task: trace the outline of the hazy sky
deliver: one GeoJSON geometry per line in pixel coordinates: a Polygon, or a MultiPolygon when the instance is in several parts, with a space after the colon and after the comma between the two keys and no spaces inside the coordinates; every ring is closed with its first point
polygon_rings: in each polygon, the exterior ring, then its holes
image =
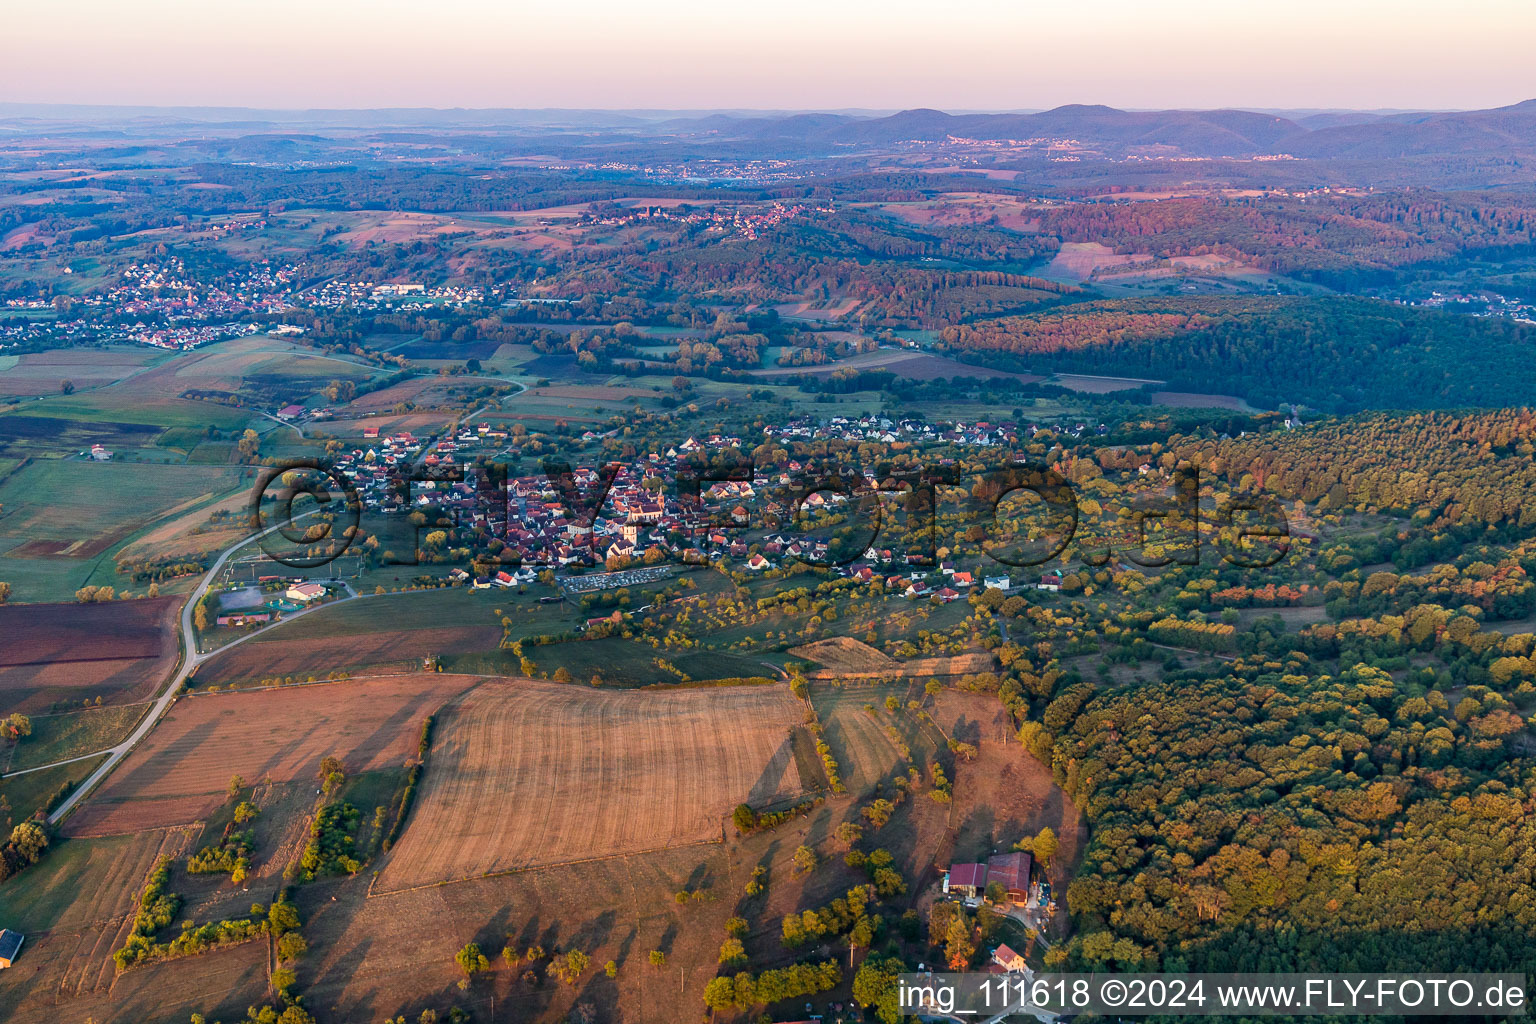
{"type": "Polygon", "coordinates": [[[1536,97],[1531,55],[1536,36],[1534,0],[1297,0],[1275,4],[1246,0],[962,0],[958,3],[900,0],[779,0],[765,4],[687,0],[578,0],[532,3],[515,0],[79,0],[9,4],[0,38],[0,101],[271,106],[900,108],[1007,109],[1085,102],[1131,107],[1486,107],[1536,97]]]}

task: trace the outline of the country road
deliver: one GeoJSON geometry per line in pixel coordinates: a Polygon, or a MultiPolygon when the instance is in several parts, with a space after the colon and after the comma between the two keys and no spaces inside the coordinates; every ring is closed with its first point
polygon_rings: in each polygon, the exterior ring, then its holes
{"type": "MultiPolygon", "coordinates": [[[[199,651],[193,621],[194,609],[229,558],[249,544],[289,525],[285,522],[273,524],[260,532],[244,538],[222,552],[183,605],[180,618],[183,657],[178,671],[128,738],[110,749],[28,770],[33,771],[107,754],[108,758],[48,817],[49,825],[56,824],[127,756],[131,751],[156,725],[175,700],[188,676],[205,661],[278,625],[293,621],[317,607],[329,607],[357,597],[355,592],[346,598],[306,609],[209,652],[199,651]]],[[[312,516],[322,509],[303,514],[312,516]]]]}
{"type": "MultiPolygon", "coordinates": [[[[348,597],[302,610],[245,635],[212,651],[200,651],[192,621],[195,608],[231,556],[251,543],[292,524],[286,522],[274,524],[255,534],[243,538],[222,552],[187,599],[181,610],[181,639],[183,654],[179,669],[143,719],[124,741],[106,750],[29,769],[35,771],[109,754],[108,758],[48,816],[49,825],[57,824],[109,774],[154,728],[176,699],[185,680],[205,661],[281,625],[291,622],[320,607],[329,607],[362,597],[347,583],[348,597]]],[[[470,413],[459,423],[466,424],[476,416],[489,411],[491,407],[483,407],[470,413]]],[[[435,437],[423,446],[418,460],[431,450],[435,437]]],[[[325,509],[316,509],[295,518],[318,514],[325,509]]],[[[518,395],[527,388],[520,382],[510,381],[519,387],[518,395]]]]}

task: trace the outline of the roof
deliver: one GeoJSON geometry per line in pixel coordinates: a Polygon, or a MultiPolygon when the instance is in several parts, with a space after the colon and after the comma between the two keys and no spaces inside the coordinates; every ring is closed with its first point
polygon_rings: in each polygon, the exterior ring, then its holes
{"type": "Polygon", "coordinates": [[[1002,884],[1007,891],[1028,892],[1032,858],[1028,852],[1015,852],[991,857],[988,862],[989,879],[1002,884]]]}
{"type": "Polygon", "coordinates": [[[13,960],[19,951],[25,938],[21,933],[9,930],[0,930],[0,959],[13,960]]]}
{"type": "Polygon", "coordinates": [[[949,883],[951,887],[962,886],[975,887],[979,888],[984,887],[987,881],[988,868],[986,864],[973,863],[971,864],[956,864],[951,866],[949,873],[949,883]]]}

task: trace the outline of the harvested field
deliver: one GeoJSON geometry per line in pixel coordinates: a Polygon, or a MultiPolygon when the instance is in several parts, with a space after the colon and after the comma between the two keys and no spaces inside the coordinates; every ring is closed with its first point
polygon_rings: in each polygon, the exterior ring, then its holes
{"type": "Polygon", "coordinates": [[[783,687],[739,687],[639,693],[597,691],[528,680],[487,683],[462,698],[441,716],[412,821],[386,862],[376,890],[394,891],[497,872],[667,848],[721,838],[724,818],[738,802],[762,806],[800,793],[789,730],[801,719],[798,704],[783,687]]]}
{"type": "Polygon", "coordinates": [[[100,697],[108,703],[126,703],[150,696],[170,673],[180,650],[176,636],[179,601],[176,597],[95,604],[11,605],[0,607],[0,706],[9,711],[40,711],[58,703],[76,703],[100,697]]]}
{"type": "Polygon", "coordinates": [[[900,672],[900,663],[862,642],[849,637],[833,637],[790,649],[788,653],[797,658],[812,661],[831,671],[839,673],[885,673],[894,674],[900,672]]]}
{"type": "Polygon", "coordinates": [[[741,866],[728,863],[729,846],[708,845],[522,872],[363,898],[367,878],[303,887],[297,896],[311,950],[305,960],[307,1004],[328,1009],[327,1020],[370,1021],[404,1011],[413,1022],[422,1006],[440,1007],[461,976],[452,956],[466,941],[477,941],[492,959],[492,970],[454,1001],[472,1011],[476,1021],[490,1021],[490,997],[494,995],[497,1021],[574,1020],[636,1024],[676,1024],[682,1007],[700,1007],[703,988],[715,974],[719,937],[740,893],[741,866]],[[528,969],[543,976],[547,960],[508,967],[496,954],[505,943],[520,951],[539,944],[549,951],[579,948],[590,955],[595,967],[575,987],[544,982],[531,989],[517,978],[528,969]],[[678,891],[703,892],[711,898],[679,907],[672,897],[678,891]],[[648,964],[648,950],[666,951],[668,968],[659,971],[648,964]],[[620,967],[618,979],[606,979],[600,966],[611,958],[620,967]]]}
{"type": "Polygon", "coordinates": [[[136,372],[155,360],[163,357],[163,353],[151,348],[140,346],[102,349],[63,349],[23,354],[11,365],[0,370],[0,395],[27,396],[58,394],[63,380],[68,379],[80,391],[113,383],[136,372]]]}
{"type": "Polygon", "coordinates": [[[201,694],[181,698],[143,743],[63,825],[66,835],[94,836],[190,824],[223,804],[230,775],[237,773],[249,781],[290,782],[313,777],[323,756],[339,757],[350,773],[397,766],[414,757],[422,722],[448,698],[475,684],[474,678],[435,673],[417,674],[240,693],[201,694]]]}
{"type": "Polygon", "coordinates": [[[833,637],[791,649],[788,653],[795,657],[815,662],[823,667],[808,673],[808,678],[815,680],[849,679],[866,680],[904,677],[922,679],[934,676],[956,676],[988,671],[996,667],[995,657],[988,652],[975,652],[951,656],[920,658],[903,661],[893,659],[865,643],[849,637],[833,637]]]}
{"type": "Polygon", "coordinates": [[[154,658],[174,642],[178,598],[169,597],[96,604],[44,604],[0,606],[0,667],[64,662],[154,658]]]}
{"type": "Polygon", "coordinates": [[[912,659],[902,663],[901,671],[904,675],[921,680],[931,676],[957,676],[990,671],[997,667],[996,657],[989,652],[982,651],[950,656],[912,659]]]}
{"type": "Polygon", "coordinates": [[[394,630],[336,636],[296,637],[280,627],[267,636],[249,641],[207,662],[197,671],[196,685],[253,683],[292,676],[296,680],[325,677],[329,673],[397,663],[417,668],[425,656],[496,650],[503,633],[498,626],[479,626],[394,630]]]}

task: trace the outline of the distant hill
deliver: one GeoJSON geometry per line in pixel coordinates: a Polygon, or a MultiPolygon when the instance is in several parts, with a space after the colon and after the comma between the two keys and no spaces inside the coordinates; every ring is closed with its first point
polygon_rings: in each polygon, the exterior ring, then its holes
{"type": "Polygon", "coordinates": [[[1340,111],[1317,114],[1294,120],[1276,114],[1227,109],[1203,111],[1128,111],[1100,105],[1070,105],[1032,114],[950,114],[934,109],[912,109],[881,117],[822,114],[745,118],[716,115],[703,120],[675,119],[666,126],[684,135],[700,131],[756,140],[788,139],[834,146],[877,147],[912,141],[938,142],[950,137],[996,140],[1060,139],[1110,157],[1162,154],[1214,158],[1287,154],[1314,159],[1378,159],[1404,156],[1536,154],[1536,99],[1507,107],[1481,111],[1390,114],[1340,111]]]}
{"type": "Polygon", "coordinates": [[[1347,111],[1253,111],[1237,109],[1128,111],[1107,106],[1074,104],[1038,112],[952,113],[924,107],[888,113],[865,111],[635,111],[486,109],[270,110],[202,107],[160,108],[0,103],[0,128],[25,131],[72,125],[87,130],[115,130],[143,136],[208,128],[214,134],[338,131],[463,129],[513,135],[566,149],[633,144],[652,146],[682,142],[694,149],[769,151],[805,156],[887,148],[908,142],[940,142],[952,137],[985,140],[1047,140],[1072,143],[1082,154],[1120,160],[1143,155],[1218,159],[1285,155],[1314,160],[1371,161],[1432,157],[1465,157],[1485,161],[1536,155],[1536,99],[1494,109],[1453,112],[1347,111]]]}

